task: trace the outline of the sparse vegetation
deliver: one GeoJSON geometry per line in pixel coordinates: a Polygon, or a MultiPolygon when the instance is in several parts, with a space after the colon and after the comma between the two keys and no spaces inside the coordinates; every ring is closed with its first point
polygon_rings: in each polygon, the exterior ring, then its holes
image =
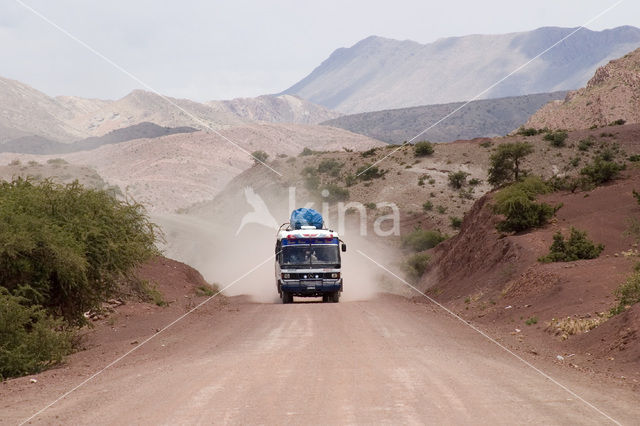
{"type": "Polygon", "coordinates": [[[404,263],[404,268],[406,272],[410,279],[415,280],[419,279],[423,274],[428,266],[430,261],[430,256],[425,253],[417,253],[410,256],[404,263]]]}
{"type": "Polygon", "coordinates": [[[520,127],[516,133],[517,134],[523,136],[534,136],[538,134],[539,132],[537,129],[533,128],[526,128],[523,126],[521,127],[520,127]]]}
{"type": "Polygon", "coordinates": [[[552,146],[557,147],[563,147],[568,136],[567,132],[563,130],[559,130],[554,132],[549,132],[545,134],[544,139],[550,142],[552,146]]]}
{"type": "Polygon", "coordinates": [[[452,216],[450,218],[450,224],[452,228],[456,229],[460,229],[462,225],[462,219],[458,217],[452,216]]]}
{"type": "Polygon", "coordinates": [[[341,187],[335,184],[329,183],[331,184],[324,185],[321,192],[324,198],[330,203],[334,203],[347,201],[350,197],[349,190],[341,187]]]}
{"type": "Polygon", "coordinates": [[[595,316],[589,316],[585,318],[568,317],[559,319],[553,318],[546,325],[545,330],[557,336],[560,336],[562,340],[566,340],[570,336],[585,333],[595,328],[610,318],[610,314],[604,313],[600,313],[595,316]]]}
{"type": "Polygon", "coordinates": [[[505,216],[506,219],[497,224],[497,229],[502,232],[520,232],[545,225],[559,207],[554,208],[545,203],[539,203],[535,201],[535,197],[540,194],[543,194],[549,191],[548,187],[539,177],[528,177],[524,181],[514,184],[499,191],[495,196],[494,212],[505,216]]]}
{"type": "Polygon", "coordinates": [[[569,237],[566,241],[561,232],[557,232],[553,237],[553,242],[547,255],[539,258],[539,261],[544,263],[553,262],[569,262],[584,259],[594,259],[598,257],[605,248],[602,244],[595,244],[587,238],[586,232],[577,230],[576,228],[571,227],[569,237]]]}
{"type": "Polygon", "coordinates": [[[626,281],[615,290],[615,294],[618,305],[611,309],[611,314],[614,315],[624,312],[629,307],[636,303],[640,302],[640,272],[635,272],[628,277],[626,281]]]}
{"type": "Polygon", "coordinates": [[[593,146],[594,142],[592,139],[583,139],[579,141],[578,145],[578,149],[581,151],[587,151],[593,146]]]}
{"type": "Polygon", "coordinates": [[[436,207],[436,211],[440,214],[445,214],[447,211],[447,207],[445,206],[439,205],[436,207]]]}
{"type": "Polygon", "coordinates": [[[458,171],[456,172],[452,172],[448,173],[449,185],[455,189],[460,189],[467,183],[466,180],[469,175],[469,173],[462,171],[458,171]]]}
{"type": "Polygon", "coordinates": [[[301,152],[299,155],[300,156],[307,156],[312,155],[316,153],[316,151],[314,151],[307,147],[305,147],[301,152]]]}
{"type": "Polygon", "coordinates": [[[413,250],[413,251],[420,252],[434,247],[446,239],[446,236],[442,235],[439,231],[416,229],[412,232],[404,236],[402,240],[404,246],[413,250]]]}
{"type": "Polygon", "coordinates": [[[258,164],[265,163],[267,160],[269,156],[266,152],[261,150],[258,150],[253,152],[252,151],[251,155],[254,161],[254,164],[258,164]]]}
{"type": "Polygon", "coordinates": [[[385,172],[381,170],[376,166],[373,166],[369,164],[365,164],[357,169],[356,175],[362,180],[369,181],[384,176],[385,172]]]}
{"type": "Polygon", "coordinates": [[[425,201],[427,202],[423,203],[422,207],[424,212],[432,211],[433,209],[433,203],[430,201],[425,201]]]}
{"type": "Polygon", "coordinates": [[[373,156],[376,154],[377,150],[377,148],[371,148],[371,149],[361,152],[360,156],[364,158],[373,156]]]}
{"type": "Polygon", "coordinates": [[[216,295],[219,291],[219,290],[218,286],[214,284],[215,285],[201,285],[196,288],[195,291],[198,296],[203,296],[210,297],[216,295]]]}
{"type": "Polygon", "coordinates": [[[538,320],[537,317],[529,317],[525,322],[526,325],[528,326],[537,324],[538,320]]]}
{"type": "Polygon", "coordinates": [[[600,155],[595,158],[592,163],[584,167],[581,171],[581,175],[585,176],[589,181],[595,185],[599,185],[615,179],[619,175],[620,171],[624,170],[624,166],[613,161],[607,160],[607,158],[612,158],[606,155],[600,155]]]}
{"type": "Polygon", "coordinates": [[[508,143],[500,145],[495,153],[490,156],[490,167],[488,175],[488,181],[492,186],[497,187],[509,182],[516,181],[520,179],[522,172],[520,166],[522,159],[533,152],[533,146],[527,143],[519,142],[514,143],[508,143]]]}
{"type": "Polygon", "coordinates": [[[432,155],[434,153],[434,149],[433,144],[427,141],[421,141],[414,144],[414,154],[416,157],[420,157],[432,155]]]}
{"type": "Polygon", "coordinates": [[[321,173],[327,174],[333,177],[337,177],[344,164],[334,159],[324,159],[318,164],[317,171],[321,173]]]}

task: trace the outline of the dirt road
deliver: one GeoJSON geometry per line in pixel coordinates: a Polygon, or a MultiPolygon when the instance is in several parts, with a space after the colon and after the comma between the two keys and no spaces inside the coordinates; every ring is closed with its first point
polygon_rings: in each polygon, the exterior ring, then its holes
{"type": "MultiPolygon", "coordinates": [[[[264,423],[269,424],[384,423],[407,424],[432,423],[463,424],[476,423],[607,424],[608,419],[465,326],[429,305],[413,303],[399,297],[385,296],[372,301],[333,304],[301,303],[290,305],[232,302],[224,310],[196,312],[34,419],[33,424],[159,424],[264,423]]],[[[19,423],[84,379],[89,374],[73,374],[73,361],[65,380],[42,379],[35,385],[10,384],[0,388],[0,422],[8,424],[19,423]]],[[[628,424],[640,419],[639,396],[631,391],[601,383],[565,368],[541,365],[545,370],[616,420],[628,424]]]]}

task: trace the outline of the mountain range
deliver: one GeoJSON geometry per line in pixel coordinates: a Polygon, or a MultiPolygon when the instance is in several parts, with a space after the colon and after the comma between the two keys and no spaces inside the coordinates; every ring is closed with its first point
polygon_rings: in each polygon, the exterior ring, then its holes
{"type": "Polygon", "coordinates": [[[532,31],[497,35],[475,35],[445,38],[429,44],[422,44],[412,41],[400,41],[374,36],[369,37],[348,48],[337,49],[304,79],[282,92],[301,97],[319,105],[345,113],[355,113],[427,105],[466,101],[476,96],[485,99],[577,89],[585,84],[597,68],[610,60],[624,55],[640,46],[640,29],[628,25],[609,30],[593,31],[583,28],[544,27],[532,31]],[[493,85],[529,61],[533,61],[497,86],[493,85]],[[561,42],[537,59],[533,58],[560,41],[561,42]]]}
{"type": "Polygon", "coordinates": [[[413,139],[443,142],[484,137],[504,136],[521,126],[540,108],[551,101],[564,99],[567,93],[563,91],[550,93],[474,101],[468,104],[456,103],[424,106],[347,115],[325,122],[321,124],[341,128],[389,143],[399,144],[413,139]]]}
{"type": "Polygon", "coordinates": [[[268,95],[250,99],[239,99],[201,103],[185,99],[168,98],[151,92],[136,90],[118,100],[87,99],[70,96],[51,97],[21,82],[0,77],[0,144],[26,137],[37,137],[60,143],[71,143],[90,137],[99,137],[116,130],[148,122],[164,127],[192,127],[198,129],[212,128],[219,129],[255,121],[280,122],[299,124],[312,124],[334,118],[341,115],[292,95],[268,95]]]}

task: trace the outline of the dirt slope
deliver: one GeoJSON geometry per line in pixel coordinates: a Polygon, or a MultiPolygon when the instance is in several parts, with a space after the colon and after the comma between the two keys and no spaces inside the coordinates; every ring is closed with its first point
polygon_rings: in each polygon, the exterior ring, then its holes
{"type": "Polygon", "coordinates": [[[595,318],[615,305],[614,291],[632,271],[638,259],[637,245],[633,238],[625,235],[629,219],[640,217],[640,207],[632,195],[632,190],[640,187],[640,170],[633,168],[624,173],[624,178],[588,192],[550,194],[540,198],[553,205],[563,204],[552,223],[544,228],[517,235],[503,237],[494,229],[498,219],[491,211],[491,196],[487,196],[475,204],[465,219],[460,234],[434,248],[432,267],[421,279],[420,286],[447,303],[468,318],[498,330],[522,348],[553,358],[557,355],[572,354],[571,364],[587,370],[607,371],[618,377],[640,379],[640,342],[637,335],[638,309],[607,321],[590,333],[577,336],[569,334],[563,337],[545,329],[553,319],[571,318],[580,322],[595,318]],[[567,235],[571,226],[587,231],[590,238],[606,246],[599,259],[547,264],[537,263],[537,258],[548,253],[553,234],[560,230],[567,235]],[[538,324],[525,324],[533,317],[538,324]]]}

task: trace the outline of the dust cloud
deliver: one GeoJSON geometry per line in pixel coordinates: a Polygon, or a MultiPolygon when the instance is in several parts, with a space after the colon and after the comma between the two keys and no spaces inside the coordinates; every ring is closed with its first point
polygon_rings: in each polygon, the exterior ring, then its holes
{"type": "MultiPolygon", "coordinates": [[[[217,283],[227,296],[248,295],[256,302],[271,303],[280,301],[277,291],[274,258],[276,233],[277,229],[258,224],[248,223],[237,234],[243,215],[252,210],[241,196],[234,201],[234,206],[225,205],[224,214],[214,213],[156,215],[151,219],[162,228],[165,234],[164,254],[168,257],[185,263],[197,269],[209,283],[217,283]]],[[[381,292],[399,293],[398,287],[389,284],[388,274],[358,252],[360,250],[386,267],[396,264],[396,251],[383,241],[360,236],[358,225],[348,228],[341,237],[347,245],[347,252],[342,254],[344,289],[340,300],[347,301],[366,300],[381,292]]],[[[275,206],[269,208],[277,222],[282,223],[289,221],[286,201],[284,207],[272,201],[275,206]]]]}

